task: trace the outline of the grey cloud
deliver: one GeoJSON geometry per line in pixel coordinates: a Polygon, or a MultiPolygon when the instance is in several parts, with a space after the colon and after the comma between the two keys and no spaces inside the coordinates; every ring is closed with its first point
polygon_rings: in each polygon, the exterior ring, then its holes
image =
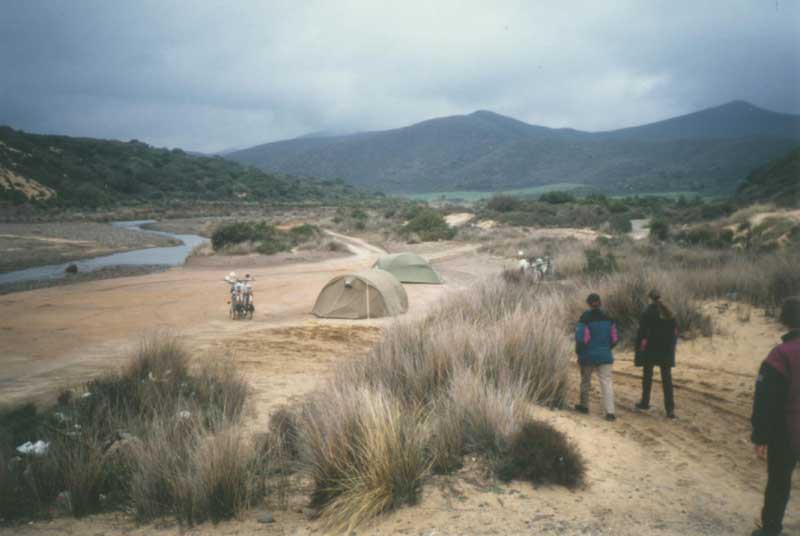
{"type": "Polygon", "coordinates": [[[616,128],[655,120],[740,98],[774,110],[800,113],[799,3],[790,1],[661,2],[499,2],[492,5],[482,2],[266,2],[32,1],[0,3],[0,123],[31,131],[142,140],[156,144],[209,151],[255,144],[324,129],[347,130],[390,128],[436,116],[490,109],[534,123],[592,130],[616,128]]]}

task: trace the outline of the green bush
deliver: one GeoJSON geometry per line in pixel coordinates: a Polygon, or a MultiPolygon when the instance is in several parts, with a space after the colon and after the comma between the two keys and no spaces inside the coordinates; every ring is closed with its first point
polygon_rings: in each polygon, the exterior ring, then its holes
{"type": "Polygon", "coordinates": [[[632,226],[630,218],[628,214],[618,213],[620,214],[613,214],[609,219],[609,223],[612,230],[616,233],[628,233],[632,231],[632,226]]]}
{"type": "Polygon", "coordinates": [[[351,211],[351,216],[352,218],[357,220],[364,221],[368,218],[368,214],[362,209],[360,208],[356,208],[351,211]]]}
{"type": "Polygon", "coordinates": [[[449,240],[455,236],[456,230],[448,226],[444,218],[438,211],[428,208],[424,208],[418,212],[416,216],[400,229],[400,234],[407,237],[415,233],[423,241],[449,240]]]}
{"type": "Polygon", "coordinates": [[[650,231],[650,239],[656,241],[665,241],[669,239],[670,235],[670,226],[667,220],[660,218],[654,218],[650,223],[649,227],[650,231]]]}
{"type": "Polygon", "coordinates": [[[584,252],[586,260],[585,272],[589,274],[604,274],[616,272],[618,268],[618,264],[616,258],[613,253],[609,252],[604,255],[600,250],[594,249],[588,249],[584,252]]]}
{"type": "Polygon", "coordinates": [[[559,204],[572,203],[576,201],[575,195],[565,191],[554,191],[545,193],[540,196],[539,200],[546,203],[555,204],[559,204]]]}
{"type": "Polygon", "coordinates": [[[295,245],[315,239],[321,236],[322,232],[320,228],[314,225],[308,224],[302,224],[302,225],[294,227],[289,230],[289,235],[292,241],[295,245]]]}
{"type": "Polygon", "coordinates": [[[530,481],[535,484],[557,484],[572,488],[582,484],[585,474],[585,463],[581,454],[563,433],[546,423],[528,419],[511,437],[508,445],[495,462],[494,469],[499,479],[503,481],[518,480],[530,481]]]}
{"type": "Polygon", "coordinates": [[[322,236],[322,231],[315,225],[305,224],[292,228],[288,232],[280,230],[265,222],[238,221],[220,226],[213,233],[211,239],[213,248],[218,251],[245,243],[252,243],[256,252],[268,255],[289,250],[293,247],[317,239],[322,236]]]}
{"type": "Polygon", "coordinates": [[[499,212],[510,212],[518,209],[519,205],[518,201],[513,197],[505,195],[495,195],[487,203],[487,209],[499,212]]]}

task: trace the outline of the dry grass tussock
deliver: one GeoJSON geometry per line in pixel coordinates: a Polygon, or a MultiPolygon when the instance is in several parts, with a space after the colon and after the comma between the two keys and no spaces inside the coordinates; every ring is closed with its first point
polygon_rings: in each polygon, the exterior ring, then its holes
{"type": "Polygon", "coordinates": [[[0,516],[6,519],[41,515],[55,502],[76,516],[120,508],[131,509],[141,521],[168,515],[187,525],[207,519],[217,520],[235,515],[265,492],[261,469],[265,465],[260,452],[238,426],[248,395],[248,387],[229,364],[192,371],[187,353],[175,339],[159,336],[145,340],[128,366],[119,372],[90,381],[80,390],[64,392],[55,407],[41,412],[32,406],[15,409],[0,416],[4,440],[0,453],[0,516]],[[14,448],[21,443],[38,440],[50,443],[46,453],[16,455],[14,448]],[[27,501],[28,507],[16,511],[20,497],[27,501]]]}
{"type": "Polygon", "coordinates": [[[586,243],[576,238],[566,238],[562,239],[533,237],[518,237],[503,238],[484,243],[479,251],[515,260],[521,250],[526,257],[540,257],[548,255],[556,259],[555,269],[558,278],[570,278],[582,274],[585,270],[586,262],[585,257],[586,243]]]}
{"type": "MultiPolygon", "coordinates": [[[[560,406],[566,394],[571,345],[560,315],[559,294],[544,289],[521,292],[497,277],[478,285],[473,291],[450,298],[423,320],[402,322],[392,326],[367,358],[341,366],[329,383],[299,408],[282,413],[281,421],[290,420],[293,424],[275,426],[292,430],[297,442],[297,468],[314,482],[312,504],[320,509],[329,528],[350,529],[387,510],[414,502],[429,472],[448,472],[458,468],[465,453],[482,458],[491,472],[505,466],[507,478],[514,478],[512,467],[524,466],[508,462],[514,437],[530,422],[530,403],[560,406]]],[[[583,478],[583,463],[571,464],[569,478],[562,460],[581,460],[575,448],[553,427],[537,424],[540,434],[563,438],[542,443],[560,446],[538,460],[523,479],[576,486],[583,478]]]]}

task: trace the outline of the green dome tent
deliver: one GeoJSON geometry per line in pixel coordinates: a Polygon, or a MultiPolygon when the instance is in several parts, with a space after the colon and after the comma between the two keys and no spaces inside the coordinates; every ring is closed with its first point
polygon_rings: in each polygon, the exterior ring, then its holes
{"type": "Polygon", "coordinates": [[[390,272],[402,283],[413,283],[442,284],[443,282],[441,278],[426,260],[416,254],[407,252],[380,257],[373,267],[390,272]]]}
{"type": "Polygon", "coordinates": [[[400,315],[408,310],[408,299],[404,288],[394,276],[386,271],[372,269],[356,273],[347,274],[335,277],[328,282],[320,293],[312,311],[314,315],[324,318],[361,319],[400,315]]]}

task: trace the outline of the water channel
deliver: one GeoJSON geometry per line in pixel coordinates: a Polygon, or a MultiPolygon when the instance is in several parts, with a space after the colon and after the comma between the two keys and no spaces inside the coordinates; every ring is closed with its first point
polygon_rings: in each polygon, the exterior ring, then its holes
{"type": "Polygon", "coordinates": [[[0,273],[0,284],[14,283],[18,282],[61,278],[66,276],[65,271],[70,264],[76,264],[79,272],[90,272],[103,268],[118,266],[164,265],[175,266],[183,264],[190,253],[195,247],[209,240],[197,235],[173,233],[143,229],[143,225],[154,222],[154,220],[140,220],[138,221],[125,221],[112,223],[113,226],[136,232],[141,232],[170,237],[182,242],[177,246],[147,248],[117,253],[63,263],[36,267],[4,273],[0,273]]]}

